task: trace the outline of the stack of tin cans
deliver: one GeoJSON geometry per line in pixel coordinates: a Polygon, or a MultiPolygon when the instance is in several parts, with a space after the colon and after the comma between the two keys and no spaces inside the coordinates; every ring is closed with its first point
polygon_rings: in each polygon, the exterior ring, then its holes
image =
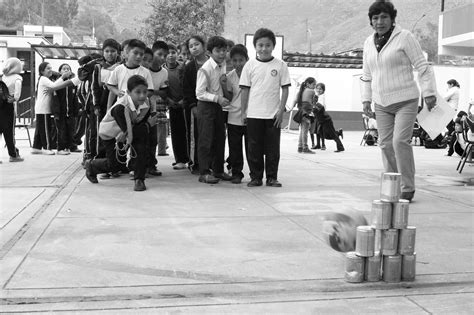
{"type": "Polygon", "coordinates": [[[356,243],[355,251],[346,253],[346,267],[345,278],[347,282],[357,283],[365,281],[373,282],[382,280],[386,282],[414,281],[416,272],[416,259],[415,246],[416,228],[408,225],[409,201],[400,199],[400,185],[401,175],[397,173],[382,173],[380,200],[374,200],[372,204],[371,219],[371,226],[357,226],[356,243]]]}

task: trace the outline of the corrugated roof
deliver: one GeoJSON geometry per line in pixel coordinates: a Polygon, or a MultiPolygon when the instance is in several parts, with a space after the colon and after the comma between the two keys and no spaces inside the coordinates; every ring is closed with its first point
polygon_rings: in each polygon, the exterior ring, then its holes
{"type": "Polygon", "coordinates": [[[101,49],[96,47],[80,46],[76,46],[68,45],[70,46],[50,45],[42,43],[40,44],[32,44],[31,47],[45,59],[66,59],[77,60],[84,56],[88,55],[92,53],[102,53],[101,49]]]}
{"type": "Polygon", "coordinates": [[[288,63],[288,67],[301,67],[324,68],[358,69],[362,68],[362,54],[334,54],[330,55],[318,54],[291,52],[283,51],[283,60],[288,63]]]}

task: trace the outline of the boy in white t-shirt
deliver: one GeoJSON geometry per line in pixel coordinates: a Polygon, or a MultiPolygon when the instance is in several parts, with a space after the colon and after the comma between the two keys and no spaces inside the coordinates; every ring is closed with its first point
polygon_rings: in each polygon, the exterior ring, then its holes
{"type": "MultiPolygon", "coordinates": [[[[248,53],[246,47],[240,44],[237,44],[230,49],[230,60],[234,69],[227,74],[227,83],[226,90],[231,93],[230,99],[232,100],[228,110],[227,130],[229,150],[229,163],[232,173],[232,178],[231,182],[235,184],[239,184],[244,176],[243,171],[242,173],[244,163],[242,142],[242,138],[244,138],[246,155],[248,150],[247,128],[242,120],[241,94],[241,90],[239,86],[240,77],[244,66],[248,60],[248,53]]],[[[227,97],[226,93],[223,94],[227,97]]]]}
{"type": "Polygon", "coordinates": [[[269,29],[262,28],[256,31],[253,41],[258,57],[247,62],[243,69],[239,84],[242,89],[242,117],[247,123],[248,147],[248,161],[251,180],[246,186],[250,187],[261,186],[264,170],[266,174],[266,185],[272,187],[281,187],[282,185],[277,179],[280,154],[280,144],[281,124],[291,82],[287,65],[282,61],[273,57],[272,52],[276,44],[275,34],[269,29]],[[280,89],[283,91],[280,99],[280,89]]]}

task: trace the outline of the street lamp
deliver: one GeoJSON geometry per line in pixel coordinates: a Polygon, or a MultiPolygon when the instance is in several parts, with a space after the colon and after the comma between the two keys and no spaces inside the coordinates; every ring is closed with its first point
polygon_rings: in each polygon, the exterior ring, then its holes
{"type": "Polygon", "coordinates": [[[411,32],[413,33],[414,30],[417,24],[420,20],[426,16],[426,15],[424,12],[423,15],[417,19],[412,28],[411,32]]]}

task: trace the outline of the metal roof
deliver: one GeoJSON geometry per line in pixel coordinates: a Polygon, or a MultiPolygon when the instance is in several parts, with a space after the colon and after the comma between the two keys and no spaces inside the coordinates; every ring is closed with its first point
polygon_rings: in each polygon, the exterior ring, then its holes
{"type": "Polygon", "coordinates": [[[43,59],[64,59],[77,60],[83,57],[92,53],[97,53],[102,54],[101,49],[96,47],[80,46],[71,46],[73,45],[65,46],[61,46],[57,44],[53,45],[49,44],[44,44],[43,42],[40,44],[31,44],[31,48],[41,55],[43,59]]]}
{"type": "Polygon", "coordinates": [[[288,63],[288,67],[299,67],[322,68],[331,68],[362,69],[362,54],[358,53],[354,55],[352,54],[331,54],[333,55],[318,54],[291,52],[284,51],[283,56],[283,60],[288,63]]]}

